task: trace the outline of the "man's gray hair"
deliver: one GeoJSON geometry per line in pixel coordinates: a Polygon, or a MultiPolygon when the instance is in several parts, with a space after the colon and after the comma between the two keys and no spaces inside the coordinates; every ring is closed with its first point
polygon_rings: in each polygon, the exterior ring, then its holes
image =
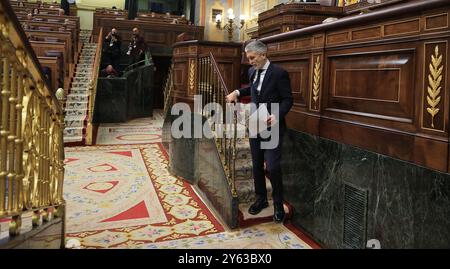
{"type": "Polygon", "coordinates": [[[262,42],[258,40],[257,40],[249,43],[245,48],[245,52],[254,52],[262,54],[266,54],[267,52],[267,46],[262,42]]]}

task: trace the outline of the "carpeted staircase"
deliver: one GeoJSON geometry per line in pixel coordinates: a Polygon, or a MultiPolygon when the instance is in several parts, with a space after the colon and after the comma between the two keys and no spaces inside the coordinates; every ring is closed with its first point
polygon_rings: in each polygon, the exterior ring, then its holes
{"type": "MultiPolygon", "coordinates": [[[[267,221],[272,221],[273,212],[272,191],[272,187],[269,179],[266,177],[266,184],[268,196],[269,207],[265,209],[258,215],[251,215],[247,212],[249,207],[255,200],[255,193],[252,169],[252,163],[249,139],[247,135],[245,138],[238,138],[236,144],[236,160],[235,165],[236,179],[235,184],[239,202],[239,227],[245,227],[255,223],[259,223],[267,221]]],[[[241,133],[246,132],[249,114],[250,114],[250,105],[241,103],[240,106],[238,118],[237,133],[241,133]]],[[[286,217],[289,217],[289,208],[285,205],[286,217]]],[[[238,135],[238,137],[242,137],[242,135],[238,135]]]]}
{"type": "Polygon", "coordinates": [[[75,74],[67,98],[65,106],[65,119],[64,142],[65,143],[85,144],[85,138],[89,104],[89,84],[92,79],[93,68],[97,44],[93,43],[89,43],[91,31],[83,30],[80,33],[80,38],[82,42],[82,50],[76,67],[75,74]]]}

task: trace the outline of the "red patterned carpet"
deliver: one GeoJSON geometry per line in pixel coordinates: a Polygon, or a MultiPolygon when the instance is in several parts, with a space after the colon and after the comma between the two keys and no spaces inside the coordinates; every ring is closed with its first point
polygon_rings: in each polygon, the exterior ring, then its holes
{"type": "Polygon", "coordinates": [[[83,247],[91,248],[129,247],[142,244],[214,234],[225,231],[222,227],[194,192],[189,184],[178,178],[171,176],[167,170],[167,156],[161,143],[146,145],[137,145],[66,148],[66,173],[64,191],[64,196],[67,202],[67,239],[76,238],[81,241],[83,247]]]}
{"type": "Polygon", "coordinates": [[[162,117],[161,111],[155,111],[153,118],[144,118],[118,124],[102,124],[99,129],[97,143],[102,146],[66,148],[64,195],[67,204],[66,221],[66,240],[73,239],[79,240],[82,248],[142,248],[146,249],[161,248],[175,248],[192,249],[196,248],[271,249],[301,249],[318,248],[303,235],[299,236],[293,228],[271,222],[229,231],[225,230],[207,207],[199,198],[192,187],[182,179],[171,175],[168,170],[168,156],[161,143],[162,117]]]}

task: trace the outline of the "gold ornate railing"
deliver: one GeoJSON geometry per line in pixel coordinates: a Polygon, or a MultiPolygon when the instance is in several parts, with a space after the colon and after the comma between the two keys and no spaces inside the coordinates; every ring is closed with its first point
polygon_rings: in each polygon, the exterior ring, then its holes
{"type": "Polygon", "coordinates": [[[41,71],[40,66],[34,53],[10,6],[8,1],[0,1],[0,74],[1,78],[0,117],[0,219],[11,218],[10,225],[10,234],[14,235],[20,232],[22,214],[34,212],[34,224],[38,223],[40,214],[46,220],[51,210],[55,216],[62,215],[64,202],[63,197],[64,159],[63,136],[64,121],[61,107],[53,92],[41,71]]]}
{"type": "Polygon", "coordinates": [[[89,103],[88,118],[86,136],[86,145],[92,145],[93,141],[93,117],[95,105],[95,100],[97,88],[97,84],[100,68],[101,56],[103,41],[103,28],[101,28],[99,34],[97,42],[96,54],[95,58],[94,63],[92,78],[89,85],[89,93],[90,91],[89,99],[89,103]]]}
{"type": "Polygon", "coordinates": [[[166,116],[168,112],[170,107],[171,107],[172,95],[174,87],[173,80],[173,63],[169,69],[167,78],[164,89],[164,114],[162,115],[166,116]]]}
{"type": "MultiPolygon", "coordinates": [[[[208,55],[199,57],[199,69],[198,90],[202,98],[202,108],[205,108],[205,104],[217,103],[223,108],[222,121],[223,123],[214,122],[210,125],[215,137],[216,144],[233,197],[237,197],[235,182],[236,174],[235,170],[236,166],[235,162],[236,158],[237,127],[237,113],[235,109],[232,110],[231,118],[229,123],[226,123],[226,115],[225,111],[227,106],[225,98],[230,92],[227,87],[221,74],[216,61],[211,51],[208,55]]],[[[207,118],[208,122],[214,115],[203,109],[202,112],[203,116],[207,118]]]]}

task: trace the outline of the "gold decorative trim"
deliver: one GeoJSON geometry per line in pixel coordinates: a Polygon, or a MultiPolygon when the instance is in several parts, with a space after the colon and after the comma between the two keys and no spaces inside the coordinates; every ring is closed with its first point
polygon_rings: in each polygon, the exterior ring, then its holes
{"type": "Polygon", "coordinates": [[[5,23],[0,23],[0,31],[3,37],[3,38],[7,39],[9,38],[9,34],[8,25],[5,23]]]}
{"type": "Polygon", "coordinates": [[[441,88],[442,76],[442,72],[444,67],[442,64],[441,66],[443,57],[442,54],[439,54],[439,48],[437,44],[435,47],[435,51],[434,55],[431,55],[431,62],[429,66],[429,72],[428,79],[429,83],[428,88],[427,102],[429,106],[426,111],[431,115],[432,119],[431,127],[434,128],[434,120],[435,116],[439,113],[440,109],[437,107],[441,101],[441,97],[440,95],[442,87],[441,88]]]}
{"type": "Polygon", "coordinates": [[[192,94],[194,93],[195,79],[195,70],[196,66],[195,65],[195,61],[193,60],[190,61],[189,74],[189,87],[190,91],[188,91],[192,94]]]}
{"type": "Polygon", "coordinates": [[[321,75],[320,71],[321,65],[320,60],[320,56],[317,56],[316,61],[314,65],[314,69],[313,88],[313,99],[315,103],[315,107],[317,110],[317,102],[319,98],[320,88],[320,83],[321,75]]]}

